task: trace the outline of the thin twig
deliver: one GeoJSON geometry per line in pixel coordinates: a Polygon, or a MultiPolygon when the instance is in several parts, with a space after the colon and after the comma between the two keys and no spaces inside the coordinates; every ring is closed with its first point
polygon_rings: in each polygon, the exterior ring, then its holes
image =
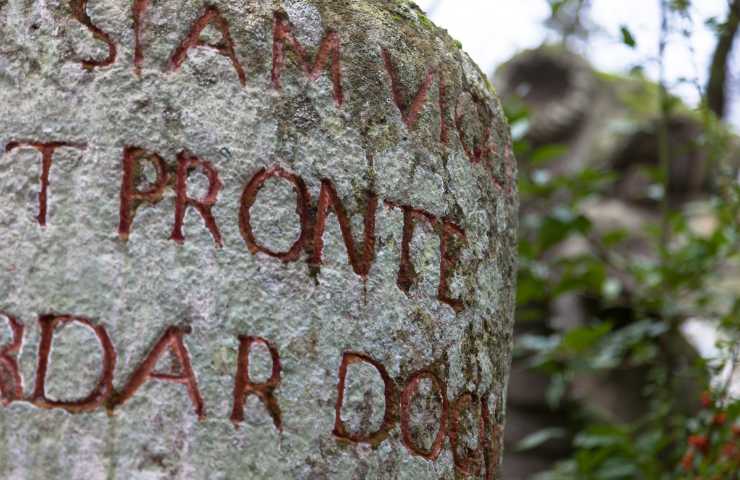
{"type": "Polygon", "coordinates": [[[665,264],[668,256],[668,245],[670,241],[670,205],[669,200],[670,162],[670,148],[669,117],[670,112],[669,97],[666,86],[667,80],[665,57],[669,32],[669,6],[667,0],[660,0],[661,22],[659,45],[659,102],[658,149],[660,172],[663,189],[663,195],[661,209],[662,220],[661,227],[661,256],[665,264]]]}

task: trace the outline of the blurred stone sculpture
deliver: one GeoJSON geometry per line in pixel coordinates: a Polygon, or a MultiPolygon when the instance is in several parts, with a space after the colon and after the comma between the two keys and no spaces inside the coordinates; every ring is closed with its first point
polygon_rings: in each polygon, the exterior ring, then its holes
{"type": "MultiPolygon", "coordinates": [[[[562,154],[545,165],[528,166],[528,158],[519,158],[521,170],[537,168],[549,175],[567,175],[589,168],[612,171],[617,177],[610,196],[585,203],[582,211],[598,233],[622,228],[631,235],[620,247],[631,255],[650,255],[646,235],[646,227],[660,220],[659,192],[652,192],[650,171],[658,168],[657,86],[638,76],[610,76],[595,71],[582,57],[556,46],[544,46],[517,55],[497,70],[493,82],[507,104],[527,108],[529,123],[525,138],[534,148],[554,144],[563,145],[562,154]]],[[[550,378],[527,369],[526,358],[514,361],[508,397],[509,414],[507,419],[505,477],[514,480],[524,479],[549,467],[568,454],[569,438],[548,441],[533,450],[519,452],[514,448],[522,439],[535,432],[558,427],[573,433],[579,423],[578,412],[588,411],[625,420],[633,419],[642,411],[644,372],[624,367],[605,377],[587,376],[576,378],[562,405],[554,411],[545,401],[550,378]]],[[[671,135],[668,199],[672,206],[679,207],[706,194],[712,186],[712,169],[700,143],[702,127],[693,114],[678,109],[668,122],[671,135]]],[[[592,315],[613,318],[618,329],[634,322],[634,312],[628,310],[604,312],[602,304],[576,294],[565,294],[551,304],[539,306],[546,316],[516,324],[517,336],[527,333],[547,334],[587,325],[592,315]]],[[[682,335],[678,334],[666,346],[666,358],[671,358],[673,373],[680,378],[697,355],[682,335]]],[[[596,253],[590,244],[573,240],[548,253],[554,257],[596,253]]],[[[700,381],[686,374],[686,407],[690,408],[700,381]]],[[[522,215],[543,207],[522,201],[522,215]]],[[[625,283],[621,296],[630,296],[630,285],[625,283]]]]}

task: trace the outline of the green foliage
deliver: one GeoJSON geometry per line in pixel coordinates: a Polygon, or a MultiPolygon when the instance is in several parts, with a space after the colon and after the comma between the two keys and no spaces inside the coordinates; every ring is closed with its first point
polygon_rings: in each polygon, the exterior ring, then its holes
{"type": "MultiPolygon", "coordinates": [[[[585,212],[586,203],[610,198],[618,173],[591,168],[560,175],[548,166],[569,153],[565,145],[532,146],[526,142],[527,112],[517,105],[508,111],[515,133],[515,150],[520,160],[520,191],[522,203],[517,321],[520,325],[541,322],[550,315],[549,307],[562,295],[574,294],[591,304],[586,325],[519,335],[514,354],[531,368],[550,376],[550,385],[546,400],[553,409],[569,404],[573,381],[586,375],[602,377],[625,370],[641,373],[644,413],[628,421],[590,409],[581,403],[576,416],[582,420],[574,433],[551,427],[526,437],[516,448],[522,450],[533,449],[553,439],[570,443],[574,454],[538,479],[737,479],[740,459],[740,439],[734,430],[740,425],[740,401],[729,397],[725,386],[710,383],[708,374],[737,363],[740,337],[740,299],[728,299],[726,291],[717,288],[722,271],[736,266],[735,277],[740,276],[740,228],[740,188],[734,179],[717,183],[717,193],[705,202],[717,227],[708,232],[696,231],[683,209],[670,210],[664,228],[658,218],[641,233],[617,228],[599,231],[585,212]],[[682,325],[690,318],[712,319],[726,340],[718,345],[725,357],[717,365],[708,365],[680,343],[682,325]],[[628,246],[636,232],[646,237],[644,250],[634,251],[628,246]],[[714,400],[711,407],[697,410],[702,389],[707,389],[714,400]],[[587,246],[574,253],[562,254],[574,243],[587,246]],[[677,374],[677,364],[688,364],[689,374],[677,374]],[[697,439],[706,436],[706,445],[697,439]],[[718,414],[723,424],[716,424],[718,414]]],[[[718,170],[729,149],[727,128],[706,114],[701,146],[712,157],[718,170]]],[[[657,174],[656,182],[667,181],[657,174]]]]}
{"type": "Polygon", "coordinates": [[[677,12],[686,12],[690,8],[691,4],[690,0],[671,0],[669,4],[671,9],[677,12]]]}
{"type": "Polygon", "coordinates": [[[549,0],[551,10],[551,14],[552,16],[556,16],[560,11],[563,7],[570,0],[549,0]]]}
{"type": "Polygon", "coordinates": [[[534,433],[534,434],[528,436],[521,440],[517,446],[517,450],[523,451],[535,448],[550,440],[557,439],[562,439],[566,434],[565,430],[560,428],[548,428],[534,433]]]}
{"type": "Polygon", "coordinates": [[[630,30],[626,25],[622,25],[620,28],[622,38],[622,42],[626,45],[634,49],[637,45],[635,38],[630,30]]]}

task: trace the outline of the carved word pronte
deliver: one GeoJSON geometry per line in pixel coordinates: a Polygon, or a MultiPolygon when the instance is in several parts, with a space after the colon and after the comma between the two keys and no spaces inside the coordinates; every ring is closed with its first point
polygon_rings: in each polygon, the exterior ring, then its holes
{"type": "MultiPolygon", "coordinates": [[[[323,178],[317,202],[315,206],[303,178],[278,166],[257,171],[246,184],[241,197],[238,222],[245,245],[252,254],[262,254],[288,263],[298,261],[303,251],[309,251],[308,264],[318,267],[322,264],[324,237],[327,220],[332,213],[336,216],[352,269],[360,277],[367,277],[376,255],[375,220],[380,201],[373,192],[366,193],[363,240],[359,246],[352,229],[350,218],[331,180],[323,178]],[[252,224],[251,210],[257,201],[259,190],[271,179],[287,182],[295,190],[300,234],[290,248],[277,252],[258,241],[252,224]]],[[[221,248],[223,241],[217,221],[212,212],[223,186],[217,170],[211,163],[185,151],[178,155],[176,167],[171,169],[161,156],[137,147],[129,146],[124,148],[120,192],[120,211],[118,233],[121,241],[127,241],[133,228],[136,212],[145,205],[153,205],[162,200],[167,189],[172,187],[175,192],[174,219],[170,239],[181,244],[185,241],[183,226],[186,211],[191,207],[201,216],[216,245],[221,248]],[[197,169],[203,172],[209,183],[206,194],[201,198],[193,198],[188,193],[188,176],[197,169]],[[153,165],[157,178],[144,191],[136,188],[145,162],[153,165]]],[[[418,223],[433,228],[440,238],[439,284],[437,298],[457,311],[464,309],[463,301],[451,295],[449,285],[451,276],[459,265],[459,248],[465,241],[465,233],[462,228],[447,218],[440,218],[426,211],[390,201],[383,201],[386,208],[397,209],[404,214],[400,264],[397,279],[398,288],[408,293],[416,278],[410,245],[418,223]]],[[[54,152],[60,148],[85,149],[84,145],[61,142],[45,143],[30,141],[15,141],[7,144],[6,151],[22,148],[37,149],[42,158],[40,193],[38,197],[38,223],[44,227],[47,221],[48,185],[54,152]]]]}

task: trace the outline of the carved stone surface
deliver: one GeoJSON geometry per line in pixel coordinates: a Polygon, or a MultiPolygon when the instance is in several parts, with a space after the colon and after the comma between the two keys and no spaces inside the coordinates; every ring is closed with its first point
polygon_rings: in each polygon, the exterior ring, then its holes
{"type": "Polygon", "coordinates": [[[400,0],[152,1],[74,0],[70,1],[0,0],[0,463],[1,478],[150,479],[497,478],[511,348],[514,299],[516,210],[515,165],[503,112],[484,76],[451,38],[431,24],[413,4],[400,0]]]}

